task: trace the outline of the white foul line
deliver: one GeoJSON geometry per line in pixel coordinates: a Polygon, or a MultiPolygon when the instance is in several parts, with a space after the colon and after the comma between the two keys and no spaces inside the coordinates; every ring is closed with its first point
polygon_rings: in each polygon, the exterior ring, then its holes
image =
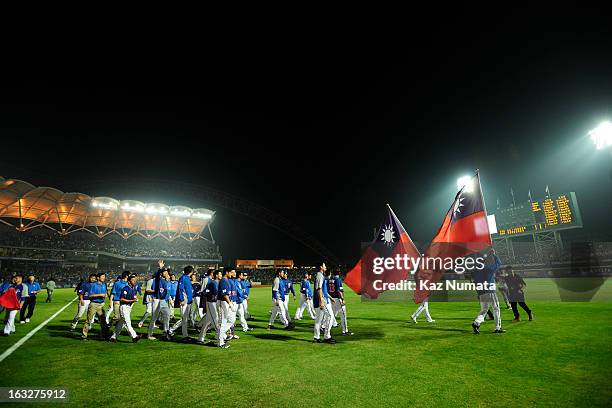
{"type": "Polygon", "coordinates": [[[0,356],[0,363],[9,356],[22,345],[31,337],[53,319],[67,308],[71,304],[79,297],[76,297],[73,299],[50,317],[28,333],[3,353],[0,356]]]}

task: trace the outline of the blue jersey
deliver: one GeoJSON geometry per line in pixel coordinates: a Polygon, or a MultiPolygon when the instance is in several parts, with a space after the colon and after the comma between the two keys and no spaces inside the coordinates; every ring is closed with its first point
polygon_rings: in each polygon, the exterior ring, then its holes
{"type": "Polygon", "coordinates": [[[89,300],[89,292],[91,285],[91,283],[89,282],[83,282],[77,291],[77,295],[81,296],[82,295],[83,296],[83,300],[89,300]]]}
{"type": "Polygon", "coordinates": [[[328,292],[331,297],[335,299],[340,298],[341,296],[340,292],[343,292],[342,280],[339,276],[335,276],[327,280],[328,284],[328,292]]]}
{"type": "MultiPolygon", "coordinates": [[[[135,287],[131,287],[129,284],[124,286],[120,294],[120,299],[132,300],[136,299],[137,288],[135,287]]],[[[122,300],[119,301],[123,305],[130,305],[134,303],[135,302],[126,302],[122,300]]]]}
{"type": "Polygon", "coordinates": [[[313,295],[313,305],[315,308],[320,307],[319,297],[318,292],[319,287],[322,292],[323,300],[325,303],[329,303],[329,298],[327,280],[323,274],[320,272],[316,274],[315,283],[315,289],[313,295]]]}
{"type": "Polygon", "coordinates": [[[219,282],[218,291],[218,300],[224,301],[224,296],[227,295],[228,297],[231,296],[231,290],[232,290],[231,286],[230,279],[226,278],[224,278],[219,282]]]}
{"type": "Polygon", "coordinates": [[[112,289],[111,290],[111,295],[113,298],[113,302],[117,301],[117,303],[120,299],[122,289],[127,285],[127,282],[123,280],[117,280],[113,285],[112,289]]]}
{"type": "Polygon", "coordinates": [[[23,295],[24,287],[25,284],[21,283],[23,284],[13,285],[12,286],[15,290],[17,296],[22,302],[27,297],[27,286],[25,289],[25,294],[26,296],[21,296],[23,295]]]}
{"type": "Polygon", "coordinates": [[[246,299],[250,293],[250,288],[251,286],[249,281],[247,280],[239,280],[238,282],[242,290],[242,293],[243,299],[246,299]]]}
{"type": "MultiPolygon", "coordinates": [[[[493,255],[494,257],[492,264],[486,263],[483,269],[476,269],[472,271],[472,276],[474,283],[486,283],[491,284],[495,283],[495,275],[501,266],[501,262],[497,255],[493,255]]],[[[478,290],[477,293],[480,294],[494,292],[496,291],[490,289],[488,290],[478,290]]]]}
{"type": "Polygon", "coordinates": [[[32,283],[26,283],[26,284],[28,287],[28,296],[31,297],[36,297],[36,293],[32,293],[40,291],[41,288],[38,282],[34,282],[32,283]]]}
{"type": "Polygon", "coordinates": [[[219,284],[216,280],[210,279],[207,284],[204,291],[206,300],[206,302],[210,302],[213,303],[217,301],[218,288],[219,284]]]}
{"type": "Polygon", "coordinates": [[[176,296],[178,287],[178,281],[168,281],[168,288],[169,296],[174,298],[176,296]]]}
{"type": "Polygon", "coordinates": [[[180,302],[187,301],[187,304],[191,304],[193,300],[193,290],[190,277],[186,274],[184,274],[179,278],[178,289],[178,299],[180,302]]]}
{"type": "Polygon", "coordinates": [[[272,296],[273,300],[279,300],[284,302],[285,287],[284,280],[279,277],[277,277],[274,281],[272,288],[272,296]]]}
{"type": "Polygon", "coordinates": [[[303,279],[300,286],[300,292],[306,296],[308,298],[312,298],[312,289],[310,281],[306,279],[303,279]]]}
{"type": "Polygon", "coordinates": [[[192,285],[192,291],[194,295],[195,296],[200,294],[202,290],[202,285],[198,282],[193,282],[192,285]]]}
{"type": "Polygon", "coordinates": [[[170,294],[169,289],[171,285],[170,281],[167,280],[163,278],[159,280],[159,295],[158,299],[162,300],[166,300],[166,301],[170,299],[170,294]]]}
{"type": "Polygon", "coordinates": [[[233,279],[229,279],[231,291],[230,294],[230,300],[234,301],[232,302],[237,302],[237,286],[239,286],[239,285],[236,279],[232,278],[233,279]]]}
{"type": "Polygon", "coordinates": [[[160,299],[162,298],[159,292],[160,288],[160,281],[163,280],[162,273],[165,269],[158,269],[157,273],[155,274],[153,278],[153,282],[151,286],[154,291],[153,295],[152,293],[153,298],[160,299]]]}
{"type": "Polygon", "coordinates": [[[236,298],[235,302],[238,304],[242,303],[246,296],[245,290],[244,289],[241,283],[241,281],[236,281],[235,284],[236,294],[236,298]]]}
{"type": "Polygon", "coordinates": [[[285,279],[285,294],[288,295],[289,295],[290,291],[295,297],[295,291],[293,287],[293,283],[291,279],[285,279]]]}
{"type": "MultiPolygon", "coordinates": [[[[90,296],[96,294],[102,294],[106,295],[107,293],[107,288],[105,283],[95,282],[90,285],[89,292],[88,292],[90,296]]],[[[104,297],[92,297],[94,298],[90,298],[91,302],[98,303],[104,303],[104,297]]]]}

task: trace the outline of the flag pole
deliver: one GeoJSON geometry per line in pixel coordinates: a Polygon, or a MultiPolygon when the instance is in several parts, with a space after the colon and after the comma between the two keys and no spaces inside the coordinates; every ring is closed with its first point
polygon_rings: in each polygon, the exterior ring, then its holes
{"type": "Polygon", "coordinates": [[[486,204],[484,198],[480,179],[479,170],[480,169],[476,169],[476,176],[478,181],[480,194],[484,212],[485,214],[487,229],[491,243],[492,243],[492,240],[490,231],[488,223],[488,214],[486,208],[486,204]]]}

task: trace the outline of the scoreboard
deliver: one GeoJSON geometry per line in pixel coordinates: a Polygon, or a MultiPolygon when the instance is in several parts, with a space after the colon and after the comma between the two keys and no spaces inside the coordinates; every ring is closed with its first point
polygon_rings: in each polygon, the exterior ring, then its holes
{"type": "Polygon", "coordinates": [[[561,230],[583,227],[582,219],[574,191],[557,195],[552,195],[542,199],[518,203],[514,206],[496,210],[495,215],[498,232],[497,236],[511,236],[524,235],[547,230],[561,230]]]}

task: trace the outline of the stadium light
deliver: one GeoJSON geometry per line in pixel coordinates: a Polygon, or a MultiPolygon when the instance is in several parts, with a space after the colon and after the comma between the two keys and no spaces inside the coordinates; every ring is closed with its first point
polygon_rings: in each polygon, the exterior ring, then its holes
{"type": "Polygon", "coordinates": [[[94,200],[91,205],[95,208],[99,208],[106,209],[115,210],[117,209],[117,205],[115,203],[109,202],[107,203],[94,200]]]}
{"type": "Polygon", "coordinates": [[[193,217],[198,218],[207,219],[211,219],[212,217],[212,215],[207,213],[193,213],[193,217]]]}
{"type": "Polygon", "coordinates": [[[592,130],[588,132],[588,134],[598,150],[601,150],[607,147],[612,147],[612,123],[609,121],[603,121],[599,126],[592,130]]]}
{"type": "Polygon", "coordinates": [[[191,212],[187,210],[173,210],[171,213],[172,215],[180,217],[187,217],[191,216],[191,212]]]}
{"type": "Polygon", "coordinates": [[[461,177],[457,179],[457,187],[460,191],[463,187],[465,192],[472,192],[473,190],[473,186],[472,177],[467,175],[461,177]]]}

